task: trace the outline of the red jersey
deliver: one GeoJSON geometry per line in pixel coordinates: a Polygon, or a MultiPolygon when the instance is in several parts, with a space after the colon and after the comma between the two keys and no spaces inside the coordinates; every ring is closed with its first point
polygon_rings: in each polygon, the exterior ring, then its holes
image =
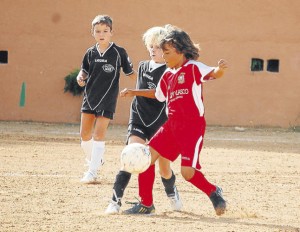
{"type": "Polygon", "coordinates": [[[207,75],[214,70],[214,67],[210,67],[200,62],[192,60],[186,61],[186,63],[176,70],[168,68],[164,73],[158,84],[155,95],[158,100],[162,102],[166,101],[167,105],[167,109],[168,117],[177,117],[175,118],[181,120],[204,117],[204,108],[202,92],[202,83],[213,78],[207,75]]]}

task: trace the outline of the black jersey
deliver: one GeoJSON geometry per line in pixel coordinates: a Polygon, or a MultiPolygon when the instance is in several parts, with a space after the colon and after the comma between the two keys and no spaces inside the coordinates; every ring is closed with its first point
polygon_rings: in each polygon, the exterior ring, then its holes
{"type": "Polygon", "coordinates": [[[81,69],[88,74],[86,84],[84,91],[83,101],[81,110],[85,110],[102,111],[102,110],[109,111],[114,113],[116,108],[117,98],[119,91],[119,87],[120,69],[122,69],[125,75],[129,75],[133,73],[132,64],[124,48],[120,47],[113,43],[112,42],[105,52],[101,53],[97,48],[97,45],[90,47],[85,54],[83,60],[82,64],[81,69]]]}
{"type": "MultiPolygon", "coordinates": [[[[140,124],[145,126],[150,127],[155,124],[159,127],[165,122],[167,118],[165,110],[166,110],[166,106],[164,102],[160,102],[156,99],[153,99],[144,97],[136,96],[133,100],[131,106],[131,110],[129,124],[133,123],[134,124],[140,124]]],[[[143,61],[139,63],[138,72],[138,76],[136,88],[139,89],[155,89],[162,75],[166,69],[166,64],[158,65],[154,65],[154,61],[143,61]]]]}

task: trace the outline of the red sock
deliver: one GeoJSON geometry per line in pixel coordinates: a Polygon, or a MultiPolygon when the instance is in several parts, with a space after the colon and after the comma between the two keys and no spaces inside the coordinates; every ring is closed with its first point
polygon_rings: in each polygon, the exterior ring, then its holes
{"type": "Polygon", "coordinates": [[[141,203],[146,206],[148,207],[152,205],[153,203],[153,196],[152,192],[155,178],[155,165],[150,165],[150,167],[144,172],[140,174],[139,174],[138,178],[139,188],[139,195],[141,199],[141,203]]]}
{"type": "Polygon", "coordinates": [[[196,187],[202,191],[209,197],[212,192],[216,191],[216,186],[212,184],[209,182],[208,181],[200,171],[195,170],[195,174],[194,175],[189,181],[191,183],[196,187]]]}

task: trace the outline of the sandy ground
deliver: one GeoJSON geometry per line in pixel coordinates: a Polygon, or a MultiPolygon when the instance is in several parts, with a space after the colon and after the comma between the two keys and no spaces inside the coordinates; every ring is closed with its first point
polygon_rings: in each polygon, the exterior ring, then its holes
{"type": "MultiPolygon", "coordinates": [[[[0,231],[131,231],[238,231],[300,231],[300,133],[281,129],[247,129],[242,131],[238,128],[208,127],[201,158],[202,169],[208,179],[222,187],[228,204],[228,210],[223,217],[216,216],[211,203],[206,196],[188,183],[180,176],[178,160],[172,165],[177,177],[177,184],[184,206],[183,212],[172,212],[164,192],[158,172],[154,188],[156,216],[133,216],[121,215],[106,216],[104,212],[111,196],[114,179],[119,167],[119,157],[126,134],[126,127],[118,126],[110,126],[107,138],[106,162],[100,173],[99,183],[91,185],[81,185],[79,181],[84,171],[84,156],[79,145],[79,125],[72,125],[8,122],[0,122],[0,231]]],[[[137,177],[133,176],[125,194],[122,209],[130,208],[124,201],[132,201],[138,196],[137,177]]]]}

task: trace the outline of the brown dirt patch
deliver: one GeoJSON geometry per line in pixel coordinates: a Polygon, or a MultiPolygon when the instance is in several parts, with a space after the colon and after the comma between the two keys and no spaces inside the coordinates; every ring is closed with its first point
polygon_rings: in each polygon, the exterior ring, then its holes
{"type": "MultiPolygon", "coordinates": [[[[203,170],[208,179],[222,187],[229,206],[226,214],[221,217],[215,216],[213,208],[208,198],[202,193],[185,181],[180,175],[178,161],[172,164],[177,177],[177,183],[184,205],[184,212],[170,212],[169,202],[164,193],[158,172],[154,188],[154,199],[157,212],[155,216],[129,216],[123,215],[107,216],[103,213],[112,194],[112,188],[115,176],[119,168],[119,155],[122,149],[126,134],[126,127],[114,125],[110,127],[107,137],[106,162],[101,172],[99,183],[94,185],[83,185],[78,182],[84,170],[84,157],[79,145],[79,125],[11,122],[0,122],[0,221],[0,231],[139,231],[260,231],[299,231],[300,205],[299,197],[300,189],[300,133],[281,129],[248,129],[242,131],[232,128],[208,127],[201,159],[203,170]]],[[[137,179],[134,175],[124,195],[122,210],[130,207],[124,203],[127,200],[131,201],[138,196],[137,179]]]]}

